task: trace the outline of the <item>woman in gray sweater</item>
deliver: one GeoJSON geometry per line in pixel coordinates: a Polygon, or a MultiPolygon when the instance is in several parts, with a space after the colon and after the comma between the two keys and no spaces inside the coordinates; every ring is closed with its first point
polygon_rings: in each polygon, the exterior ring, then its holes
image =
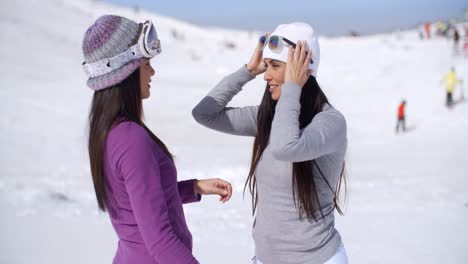
{"type": "Polygon", "coordinates": [[[344,178],[344,159],[347,147],[347,134],[346,121],[342,114],[331,106],[316,80],[320,54],[316,33],[309,24],[295,22],[290,24],[279,25],[274,32],[261,37],[249,63],[223,79],[193,110],[193,115],[197,122],[212,129],[230,134],[255,137],[251,166],[245,187],[249,187],[252,197],[255,219],[253,229],[253,237],[255,241],[255,254],[254,263],[273,264],[321,264],[348,263],[347,256],[339,233],[334,227],[334,209],[341,213],[338,201],[341,183],[344,178]],[[236,108],[226,106],[245,84],[262,73],[267,83],[262,101],[259,106],[251,106],[236,108]]]}

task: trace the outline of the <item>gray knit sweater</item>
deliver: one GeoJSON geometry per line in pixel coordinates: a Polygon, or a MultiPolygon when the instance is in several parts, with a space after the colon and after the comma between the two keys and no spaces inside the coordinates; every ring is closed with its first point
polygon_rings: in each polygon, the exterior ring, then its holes
{"type": "MultiPolygon", "coordinates": [[[[334,226],[333,194],[323,179],[319,176],[318,171],[314,172],[319,198],[325,218],[310,223],[306,218],[301,220],[293,200],[292,175],[292,163],[315,159],[318,165],[331,186],[336,186],[342,169],[347,143],[346,122],[342,114],[330,106],[325,104],[322,112],[318,113],[307,127],[299,129],[300,100],[301,88],[292,82],[287,82],[282,85],[282,94],[276,106],[270,137],[270,141],[261,158],[255,172],[259,197],[253,231],[253,237],[255,241],[255,254],[263,264],[322,264],[333,256],[341,243],[341,238],[334,226]]],[[[225,107],[233,97],[242,90],[243,85],[254,78],[244,67],[225,77],[193,110],[193,115],[197,122],[212,129],[230,134],[255,137],[257,128],[256,122],[258,106],[250,106],[238,108],[225,107]]]]}

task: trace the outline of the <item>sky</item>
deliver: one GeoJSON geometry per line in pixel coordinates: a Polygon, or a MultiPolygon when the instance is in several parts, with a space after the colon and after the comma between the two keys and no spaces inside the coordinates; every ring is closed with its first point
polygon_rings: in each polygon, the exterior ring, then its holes
{"type": "Polygon", "coordinates": [[[345,34],[354,31],[363,34],[370,34],[389,31],[401,28],[409,28],[426,21],[436,21],[440,19],[463,18],[465,9],[468,9],[468,1],[458,0],[404,0],[382,1],[360,0],[330,0],[326,1],[302,0],[297,1],[275,0],[263,0],[249,1],[245,0],[227,1],[204,0],[190,1],[173,0],[169,1],[141,0],[103,0],[110,3],[129,6],[138,6],[158,14],[169,16],[199,25],[242,29],[267,31],[272,30],[279,24],[295,21],[303,21],[311,24],[317,31],[329,36],[345,34]]]}

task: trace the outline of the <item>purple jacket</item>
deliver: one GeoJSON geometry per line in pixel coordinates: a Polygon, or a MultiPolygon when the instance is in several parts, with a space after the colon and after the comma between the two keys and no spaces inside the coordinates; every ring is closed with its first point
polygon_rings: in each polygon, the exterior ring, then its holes
{"type": "Polygon", "coordinates": [[[133,122],[123,121],[112,128],[107,137],[105,151],[105,173],[108,196],[107,206],[111,221],[119,239],[117,251],[113,263],[118,264],[179,264],[199,263],[192,254],[192,237],[186,224],[182,204],[199,201],[202,197],[194,193],[193,188],[194,180],[177,182],[177,172],[173,162],[151,138],[147,133],[144,128],[133,122]]]}

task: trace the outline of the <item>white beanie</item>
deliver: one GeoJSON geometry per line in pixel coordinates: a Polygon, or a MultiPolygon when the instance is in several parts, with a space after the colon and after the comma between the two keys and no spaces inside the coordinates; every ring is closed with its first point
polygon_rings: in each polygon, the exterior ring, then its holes
{"type": "MultiPolygon", "coordinates": [[[[307,42],[307,50],[312,50],[312,56],[313,64],[309,64],[309,69],[313,71],[312,75],[317,78],[317,73],[320,60],[320,50],[318,41],[317,36],[313,28],[309,24],[300,22],[295,22],[288,24],[282,24],[277,27],[269,36],[280,36],[285,38],[295,43],[300,40],[307,42]]],[[[278,49],[272,50],[268,47],[267,43],[263,51],[263,58],[267,58],[277,60],[282,62],[287,63],[288,57],[288,51],[289,45],[283,41],[280,42],[278,49]]]]}

